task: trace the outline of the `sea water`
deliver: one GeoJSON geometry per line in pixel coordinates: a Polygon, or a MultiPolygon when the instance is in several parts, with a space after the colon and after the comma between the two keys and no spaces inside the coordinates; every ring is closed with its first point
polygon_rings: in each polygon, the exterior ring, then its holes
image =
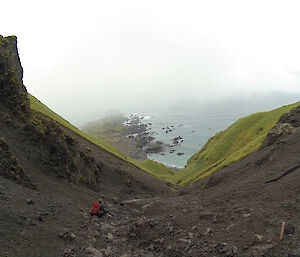
{"type": "Polygon", "coordinates": [[[160,141],[169,146],[165,147],[165,151],[162,153],[158,153],[148,154],[148,158],[172,167],[180,168],[184,168],[188,160],[205,145],[209,138],[213,136],[220,131],[224,130],[238,119],[244,115],[241,113],[225,113],[207,114],[182,110],[182,111],[174,113],[159,113],[151,112],[146,115],[141,115],[142,119],[141,120],[143,124],[148,124],[149,132],[154,136],[156,141],[160,141]],[[174,138],[181,137],[183,140],[179,144],[172,147],[174,138]]]}

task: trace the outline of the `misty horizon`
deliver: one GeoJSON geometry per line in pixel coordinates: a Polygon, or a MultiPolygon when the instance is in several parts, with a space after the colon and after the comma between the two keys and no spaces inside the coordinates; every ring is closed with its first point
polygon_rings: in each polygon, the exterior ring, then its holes
{"type": "Polygon", "coordinates": [[[0,18],[2,26],[0,34],[6,36],[14,34],[18,37],[18,48],[24,71],[24,83],[29,92],[66,119],[78,126],[105,114],[108,110],[119,110],[125,112],[141,112],[149,110],[176,110],[176,106],[190,105],[200,109],[215,104],[225,106],[240,99],[250,105],[245,109],[245,113],[270,109],[296,101],[300,93],[300,36],[296,33],[300,19],[297,11],[300,4],[296,1],[186,1],[154,1],[150,3],[143,1],[90,1],[85,4],[74,1],[52,1],[41,4],[33,0],[25,2],[17,1],[4,2],[3,13],[0,18]],[[15,20],[9,17],[11,8],[15,11],[15,20]]]}

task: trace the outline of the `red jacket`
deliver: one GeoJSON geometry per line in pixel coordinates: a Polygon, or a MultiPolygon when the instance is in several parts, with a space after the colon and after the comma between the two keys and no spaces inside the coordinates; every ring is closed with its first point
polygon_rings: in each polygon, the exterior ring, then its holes
{"type": "Polygon", "coordinates": [[[101,207],[101,206],[98,201],[94,201],[96,202],[93,202],[93,206],[90,211],[90,213],[93,214],[91,215],[96,214],[100,211],[101,207]]]}

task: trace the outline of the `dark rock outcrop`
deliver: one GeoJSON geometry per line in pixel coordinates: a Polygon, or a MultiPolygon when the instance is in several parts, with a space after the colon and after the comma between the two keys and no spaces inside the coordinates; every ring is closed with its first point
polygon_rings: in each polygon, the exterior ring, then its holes
{"type": "Polygon", "coordinates": [[[26,174],[23,168],[18,162],[16,158],[9,150],[9,148],[6,142],[2,139],[0,139],[0,175],[1,175],[12,180],[17,182],[17,183],[25,186],[32,189],[36,189],[36,185],[34,181],[26,174]]]}
{"type": "Polygon", "coordinates": [[[292,134],[296,132],[296,128],[300,126],[300,106],[293,109],[289,112],[281,116],[277,123],[276,124],[269,132],[267,136],[261,146],[261,149],[267,147],[276,143],[284,142],[287,137],[292,134]]]}
{"type": "MultiPolygon", "coordinates": [[[[57,176],[71,180],[71,181],[85,183],[96,190],[99,179],[99,173],[102,166],[95,161],[90,151],[86,151],[81,149],[77,141],[71,137],[66,135],[57,123],[42,115],[31,111],[26,89],[23,83],[23,69],[21,65],[17,47],[17,40],[16,36],[4,37],[0,36],[0,126],[8,127],[6,138],[17,137],[19,142],[27,142],[23,150],[30,154],[30,158],[34,161],[41,162],[55,172],[57,176]]],[[[8,150],[8,146],[3,139],[0,143],[0,175],[10,178],[21,184],[31,188],[35,187],[33,182],[29,179],[22,167],[18,164],[14,155],[13,149],[8,150]]]]}
{"type": "MultiPolygon", "coordinates": [[[[92,153],[89,149],[83,150],[81,149],[77,141],[71,137],[65,134],[63,130],[58,126],[56,122],[46,119],[41,115],[33,113],[32,117],[34,122],[25,124],[22,129],[22,132],[25,137],[27,144],[31,147],[33,144],[38,147],[33,155],[38,160],[40,160],[54,171],[58,177],[65,178],[75,182],[80,182],[88,185],[92,188],[96,189],[99,181],[99,175],[102,165],[97,163],[92,155],[92,153]]],[[[28,151],[32,151],[32,149],[28,151]]]]}
{"type": "Polygon", "coordinates": [[[23,70],[20,61],[17,48],[17,38],[14,36],[4,38],[0,34],[0,110],[2,114],[7,112],[12,113],[16,116],[21,117],[26,117],[30,110],[30,105],[29,101],[27,97],[27,92],[22,80],[23,78],[23,70]]]}

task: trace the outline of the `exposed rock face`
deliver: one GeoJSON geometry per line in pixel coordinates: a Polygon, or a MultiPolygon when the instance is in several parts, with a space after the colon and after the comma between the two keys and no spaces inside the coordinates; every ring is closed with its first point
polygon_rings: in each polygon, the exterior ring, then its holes
{"type": "Polygon", "coordinates": [[[18,183],[23,185],[29,188],[36,189],[36,185],[29,176],[26,175],[22,166],[18,164],[16,157],[9,151],[9,148],[6,142],[2,139],[0,139],[0,175],[2,175],[5,177],[15,181],[18,183]]]}
{"type": "Polygon", "coordinates": [[[265,140],[262,145],[262,148],[272,145],[272,144],[280,142],[281,140],[285,138],[289,135],[295,132],[295,127],[294,127],[289,123],[280,123],[278,122],[269,132],[265,140]]]}
{"type": "Polygon", "coordinates": [[[0,109],[2,113],[6,111],[12,112],[14,114],[19,116],[24,117],[29,114],[30,106],[29,101],[27,97],[27,92],[22,80],[23,76],[23,70],[20,61],[17,48],[17,38],[14,36],[4,38],[0,34],[0,109]]]}
{"type": "Polygon", "coordinates": [[[81,182],[87,184],[92,188],[96,189],[99,181],[99,176],[101,168],[101,165],[96,162],[90,151],[82,151],[79,146],[78,142],[71,137],[66,135],[60,127],[54,122],[46,119],[40,115],[36,114],[32,114],[34,123],[28,123],[22,127],[22,133],[24,134],[30,151],[34,152],[33,156],[39,160],[41,160],[55,172],[57,176],[77,182],[81,182]],[[32,148],[33,144],[39,147],[37,149],[32,148]]]}
{"type": "Polygon", "coordinates": [[[260,148],[264,148],[268,146],[272,145],[276,143],[279,143],[285,140],[286,137],[296,132],[296,128],[300,126],[300,107],[293,108],[290,112],[283,115],[282,116],[276,124],[269,132],[266,138],[260,148]]]}
{"type": "Polygon", "coordinates": [[[291,126],[295,127],[299,127],[300,125],[300,106],[291,110],[290,112],[283,115],[281,117],[278,122],[279,123],[287,123],[291,124],[291,126]]]}
{"type": "MultiPolygon", "coordinates": [[[[46,165],[60,177],[68,179],[72,181],[84,183],[93,188],[97,188],[101,166],[94,159],[91,152],[82,150],[77,142],[73,138],[66,135],[57,123],[39,114],[30,111],[30,103],[27,95],[27,91],[22,81],[23,75],[23,69],[20,62],[17,46],[17,39],[15,36],[5,37],[0,36],[0,126],[8,127],[6,138],[16,137],[18,141],[26,142],[26,147],[24,144],[24,151],[29,152],[34,160],[46,165]]],[[[19,165],[14,154],[13,149],[8,150],[10,143],[3,140],[0,143],[0,175],[10,178],[27,187],[33,188],[36,187],[26,174],[21,165],[19,165]]]]}

